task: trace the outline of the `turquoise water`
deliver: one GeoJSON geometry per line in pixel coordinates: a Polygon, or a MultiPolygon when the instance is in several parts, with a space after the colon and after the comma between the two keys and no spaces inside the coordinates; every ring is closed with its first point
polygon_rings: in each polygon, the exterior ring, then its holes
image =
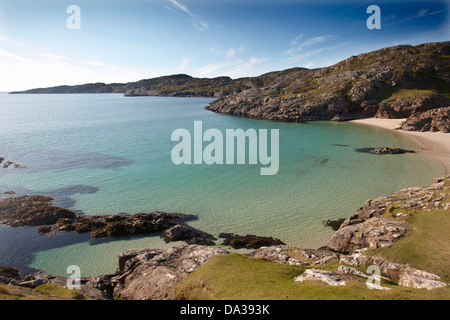
{"type": "MultiPolygon", "coordinates": [[[[188,224],[217,236],[221,232],[248,233],[279,238],[289,245],[301,247],[318,247],[324,245],[333,232],[322,224],[322,220],[348,217],[368,199],[387,195],[402,188],[427,184],[434,178],[445,173],[445,169],[439,164],[414,154],[380,156],[355,152],[354,148],[385,146],[418,149],[416,145],[384,130],[348,123],[320,122],[307,124],[275,122],[224,116],[203,109],[211,99],[201,98],[125,97],[119,94],[44,95],[14,95],[0,94],[0,157],[26,165],[28,169],[0,169],[0,192],[14,190],[18,194],[47,194],[56,197],[56,204],[87,215],[150,212],[157,210],[197,215],[199,219],[188,224]],[[177,143],[170,141],[174,129],[183,128],[193,132],[194,121],[202,121],[204,130],[215,127],[223,132],[227,129],[280,129],[280,165],[278,173],[272,176],[260,176],[260,165],[174,165],[171,160],[171,150],[177,143]]],[[[35,234],[34,230],[14,230],[0,227],[0,264],[34,267],[53,273],[65,275],[66,267],[74,264],[80,266],[83,277],[108,273],[115,271],[118,253],[128,249],[149,247],[164,248],[175,244],[165,244],[158,236],[134,237],[111,241],[94,241],[85,236],[65,235],[50,237],[35,234]]]]}

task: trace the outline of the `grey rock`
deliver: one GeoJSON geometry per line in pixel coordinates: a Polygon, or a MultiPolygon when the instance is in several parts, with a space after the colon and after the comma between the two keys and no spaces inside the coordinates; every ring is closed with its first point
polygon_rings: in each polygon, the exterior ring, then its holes
{"type": "Polygon", "coordinates": [[[282,264],[297,265],[307,265],[308,263],[295,259],[290,257],[286,252],[293,251],[287,246],[278,246],[276,247],[262,247],[246,255],[250,257],[257,258],[264,258],[276,263],[282,264]]]}
{"type": "Polygon", "coordinates": [[[208,261],[213,255],[222,254],[228,254],[228,251],[219,248],[196,245],[186,245],[188,246],[174,247],[155,255],[154,252],[145,251],[138,255],[134,255],[130,260],[135,260],[131,263],[125,262],[124,271],[113,279],[114,285],[114,297],[119,297],[131,300],[150,300],[170,298],[170,296],[165,296],[166,291],[177,283],[181,281],[190,273],[208,261]]]}
{"type": "Polygon", "coordinates": [[[341,272],[333,271],[329,271],[317,269],[308,269],[302,274],[294,279],[295,282],[302,282],[306,280],[326,282],[328,285],[335,286],[342,286],[346,285],[346,281],[351,280],[355,280],[352,277],[341,272]]]}
{"type": "Polygon", "coordinates": [[[358,250],[353,253],[354,254],[348,255],[342,255],[341,254],[339,263],[341,264],[345,264],[351,266],[363,266],[369,263],[369,258],[358,250]]]}

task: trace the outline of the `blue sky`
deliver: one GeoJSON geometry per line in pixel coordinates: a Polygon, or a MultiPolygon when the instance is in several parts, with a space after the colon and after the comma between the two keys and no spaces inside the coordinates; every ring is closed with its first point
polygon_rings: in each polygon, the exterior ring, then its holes
{"type": "Polygon", "coordinates": [[[294,67],[318,68],[331,65],[350,56],[389,46],[450,40],[449,1],[379,1],[349,0],[345,1],[317,0],[296,1],[289,0],[71,0],[0,0],[0,91],[18,90],[67,84],[127,82],[164,75],[183,73],[199,77],[212,77],[226,75],[234,78],[259,75],[267,72],[294,67]],[[381,8],[381,29],[368,30],[366,22],[370,15],[365,12],[371,4],[381,8]],[[80,29],[67,29],[66,20],[71,16],[66,11],[71,4],[80,7],[80,29]]]}

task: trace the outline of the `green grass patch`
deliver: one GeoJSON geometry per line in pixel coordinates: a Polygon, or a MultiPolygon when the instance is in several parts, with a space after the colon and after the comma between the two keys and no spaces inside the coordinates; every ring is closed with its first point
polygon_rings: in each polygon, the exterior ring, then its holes
{"type": "MultiPolygon", "coordinates": [[[[219,300],[223,299],[230,300],[326,300],[330,299],[337,300],[368,300],[385,299],[389,300],[402,299],[441,299],[450,297],[450,289],[442,288],[431,291],[405,288],[390,284],[385,286],[393,288],[389,291],[372,290],[368,289],[364,281],[349,281],[346,286],[334,287],[321,282],[310,281],[294,282],[294,278],[301,274],[309,267],[305,266],[294,266],[277,264],[264,259],[252,258],[234,253],[227,255],[219,255],[212,257],[210,261],[192,273],[182,282],[170,289],[176,299],[202,300],[207,299],[219,300]]],[[[317,268],[332,270],[337,270],[338,261],[333,261],[325,266],[313,266],[317,268]]]]}
{"type": "Polygon", "coordinates": [[[0,300],[93,300],[77,290],[72,290],[64,287],[51,284],[42,285],[37,287],[33,289],[15,286],[0,284],[0,300]]]}
{"type": "Polygon", "coordinates": [[[412,267],[434,273],[441,276],[442,280],[448,283],[450,282],[450,239],[449,235],[450,225],[450,210],[445,210],[441,209],[430,211],[415,211],[407,216],[406,221],[412,225],[412,231],[409,236],[402,239],[397,242],[390,248],[380,248],[372,251],[371,254],[378,254],[393,262],[408,264],[412,267]]]}
{"type": "Polygon", "coordinates": [[[438,94],[438,92],[434,90],[429,90],[409,89],[401,89],[393,93],[388,97],[382,100],[381,103],[392,102],[398,99],[404,99],[408,101],[413,101],[413,100],[423,96],[430,95],[434,95],[438,94]]]}

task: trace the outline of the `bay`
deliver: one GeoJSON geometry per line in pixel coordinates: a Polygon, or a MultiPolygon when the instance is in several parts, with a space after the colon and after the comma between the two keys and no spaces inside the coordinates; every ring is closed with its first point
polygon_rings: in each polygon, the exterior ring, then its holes
{"type": "MultiPolygon", "coordinates": [[[[86,215],[151,212],[156,210],[198,215],[198,219],[188,224],[217,236],[221,232],[275,236],[291,246],[315,248],[324,245],[333,232],[323,226],[322,220],[350,217],[368,199],[388,195],[403,188],[428,184],[432,179],[445,173],[445,169],[438,163],[415,154],[381,156],[356,152],[355,148],[388,146],[419,150],[413,142],[385,130],[342,122],[285,123],[234,117],[212,113],[203,108],[212,100],[205,98],[144,97],[125,97],[121,94],[13,95],[1,93],[0,98],[0,156],[28,167],[23,169],[0,168],[0,192],[12,190],[17,194],[46,194],[55,198],[56,204],[86,215]],[[202,121],[204,129],[215,128],[223,132],[227,129],[278,129],[280,136],[279,172],[272,176],[260,176],[260,165],[173,165],[170,152],[176,143],[171,141],[171,133],[180,127],[193,132],[194,121],[202,121]]],[[[36,241],[45,235],[25,235],[25,230],[0,227],[0,264],[42,269],[51,273],[66,275],[68,265],[79,265],[83,277],[114,272],[118,254],[128,249],[149,247],[165,248],[182,243],[165,244],[158,235],[147,237],[133,237],[95,241],[74,235],[61,236],[52,246],[52,238],[36,241]]]]}

